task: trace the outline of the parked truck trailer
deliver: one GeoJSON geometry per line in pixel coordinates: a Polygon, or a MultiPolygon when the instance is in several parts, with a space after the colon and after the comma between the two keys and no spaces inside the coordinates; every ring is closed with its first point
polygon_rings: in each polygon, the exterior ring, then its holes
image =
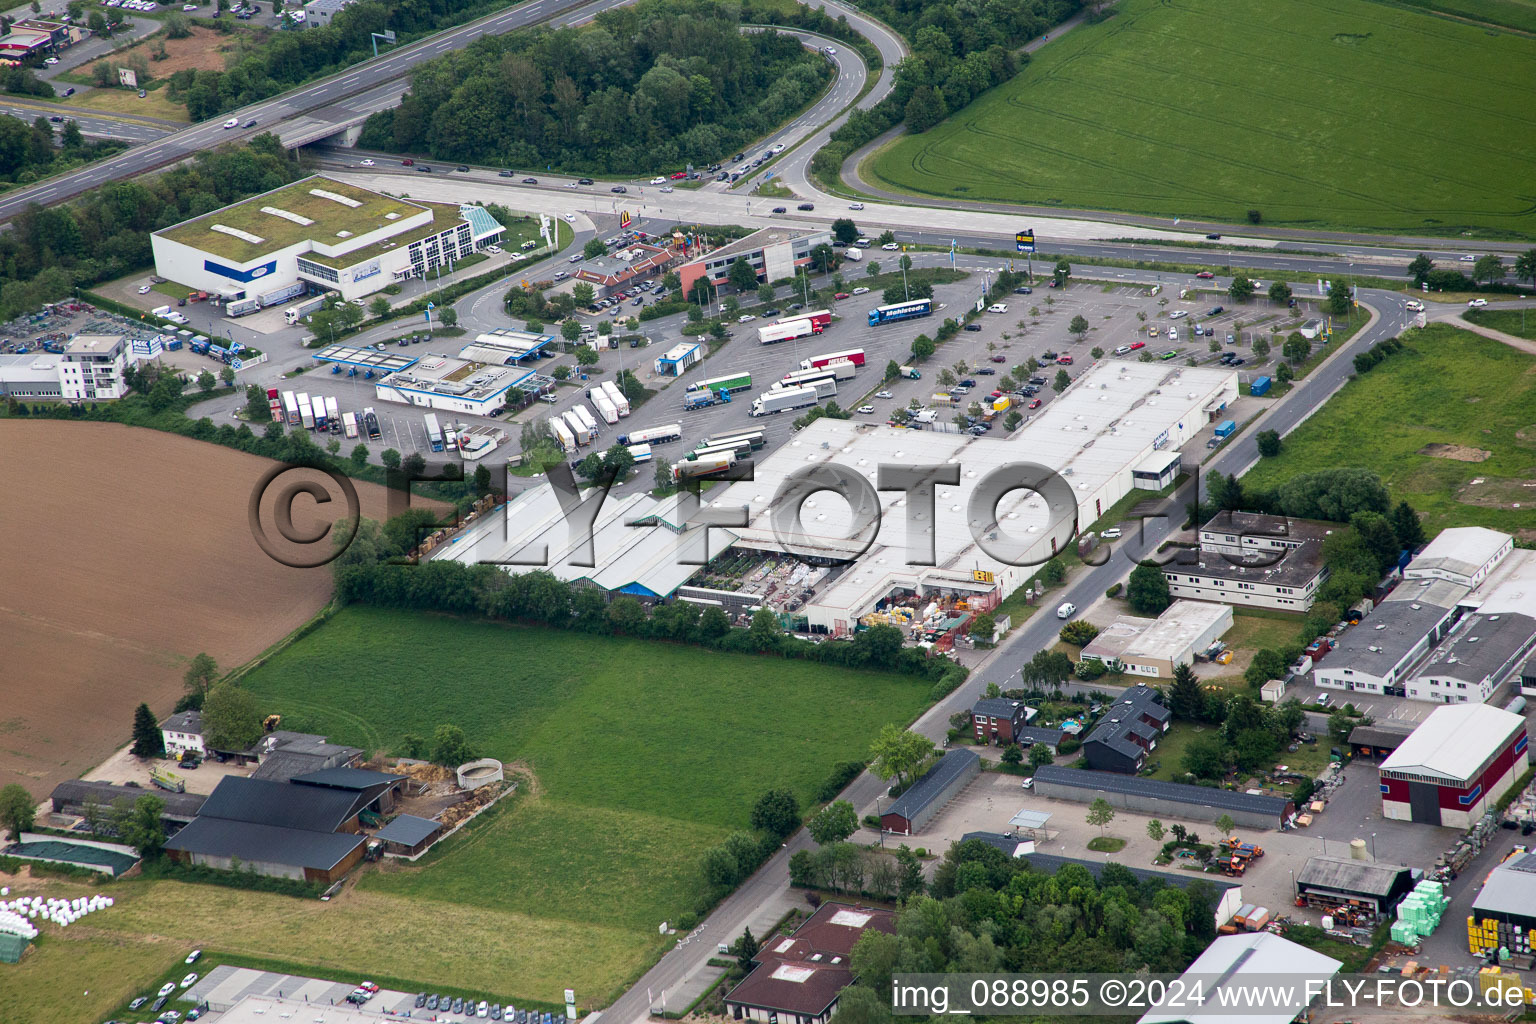
{"type": "Polygon", "coordinates": [[[819,399],[818,390],[812,386],[764,392],[753,401],[750,411],[751,416],[757,417],[805,407],[816,404],[819,399]]]}

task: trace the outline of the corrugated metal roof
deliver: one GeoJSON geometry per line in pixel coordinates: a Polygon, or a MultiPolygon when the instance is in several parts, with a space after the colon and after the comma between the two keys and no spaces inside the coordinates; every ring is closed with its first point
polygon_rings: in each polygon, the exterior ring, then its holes
{"type": "Polygon", "coordinates": [[[1187,976],[1220,977],[1204,991],[1204,1005],[1211,1010],[1150,1011],[1139,1018],[1138,1024],[1228,1024],[1235,1019],[1248,1024],[1290,1024],[1305,1007],[1303,998],[1297,998],[1297,1005],[1278,1007],[1267,1013],[1255,1006],[1236,1016],[1229,1007],[1248,1004],[1232,983],[1245,976],[1249,978],[1248,986],[1262,982],[1264,975],[1301,975],[1307,978],[1330,979],[1343,967],[1341,962],[1267,931],[1217,937],[1183,974],[1187,976]],[[1219,987],[1231,995],[1221,996],[1214,991],[1219,987]]]}
{"type": "Polygon", "coordinates": [[[427,839],[442,827],[438,822],[408,814],[401,814],[375,833],[374,838],[413,847],[427,839]]]}
{"type": "Polygon", "coordinates": [[[953,782],[980,759],[973,750],[955,749],[947,752],[927,773],[900,796],[882,814],[894,814],[910,821],[931,803],[940,797],[953,782]]]}
{"type": "Polygon", "coordinates": [[[1296,877],[1296,884],[1383,897],[1388,896],[1397,885],[1401,874],[1410,870],[1405,866],[1327,857],[1311,857],[1296,877]]]}
{"type": "Polygon", "coordinates": [[[313,772],[294,777],[292,781],[296,783],[352,790],[364,790],[377,785],[400,783],[406,781],[406,776],[359,768],[338,767],[313,772]]]}
{"type": "Polygon", "coordinates": [[[1380,770],[1434,776],[1453,782],[1463,782],[1473,777],[1481,768],[1516,731],[1525,728],[1525,720],[1521,716],[1481,703],[1439,706],[1381,763],[1380,770]]]}
{"type": "Polygon", "coordinates": [[[1202,805],[1221,809],[1280,816],[1291,803],[1288,798],[1251,794],[1216,788],[1190,785],[1108,772],[1086,771],[1047,764],[1035,770],[1036,781],[1095,791],[1112,792],[1202,805]]]}
{"type": "Polygon", "coordinates": [[[353,814],[358,794],[348,791],[226,775],[204,803],[198,821],[214,818],[283,828],[332,833],[353,814]]]}
{"type": "Polygon", "coordinates": [[[242,861],[280,864],[323,870],[331,869],[365,841],[360,834],[314,831],[202,816],[186,826],[167,842],[166,849],[210,856],[237,857],[242,861]]]}

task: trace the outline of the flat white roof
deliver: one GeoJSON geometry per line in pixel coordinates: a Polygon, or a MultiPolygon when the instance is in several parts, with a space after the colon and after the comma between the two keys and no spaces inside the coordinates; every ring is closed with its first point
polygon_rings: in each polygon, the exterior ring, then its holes
{"type": "Polygon", "coordinates": [[[1474,574],[1511,542],[1510,535],[1482,527],[1452,527],[1444,530],[1431,541],[1407,567],[1407,572],[1441,570],[1470,576],[1474,574]]]}
{"type": "Polygon", "coordinates": [[[1381,771],[1394,771],[1439,777],[1451,782],[1460,783],[1472,778],[1495,752],[1518,730],[1525,727],[1524,717],[1481,703],[1467,703],[1437,707],[1380,766],[1381,771]]]}
{"type": "Polygon", "coordinates": [[[1178,659],[1196,639],[1223,620],[1231,624],[1232,608],[1224,604],[1179,599],[1175,601],[1148,627],[1131,639],[1124,649],[1123,658],[1178,659]]]}
{"type": "Polygon", "coordinates": [[[1140,472],[1160,475],[1172,466],[1176,465],[1182,457],[1180,452],[1175,450],[1154,452],[1135,467],[1135,471],[1140,472]]]}
{"type": "MultiPolygon", "coordinates": [[[[605,499],[592,526],[594,567],[571,565],[582,537],[573,528],[552,485],[546,482],[516,495],[498,514],[486,516],[450,543],[438,546],[429,557],[454,559],[471,565],[481,561],[504,565],[508,572],[518,573],[544,568],[563,581],[587,580],[606,590],[643,594],[644,590],[661,597],[669,596],[699,569],[695,564],[683,564],[682,555],[695,555],[706,534],[701,527],[679,530],[678,496],[655,500],[644,493],[605,499]],[[547,547],[547,566],[512,564],[514,559],[531,558],[541,547],[547,547]]],[[[729,531],[715,529],[708,532],[710,555],[725,551],[732,539],[729,531]]]]}
{"type": "Polygon", "coordinates": [[[1139,1018],[1138,1024],[1228,1024],[1235,1020],[1250,1024],[1291,1024],[1305,1006],[1276,1007],[1273,1012],[1261,1012],[1256,1008],[1264,1005],[1236,993],[1224,999],[1212,993],[1215,988],[1231,988],[1246,975],[1258,986],[1266,983],[1265,975],[1302,975],[1310,978],[1325,979],[1333,977],[1343,967],[1341,962],[1267,931],[1217,937],[1183,974],[1187,978],[1198,976],[1212,981],[1203,985],[1204,1006],[1212,1007],[1209,1012],[1182,1009],[1174,1011],[1150,1011],[1139,1018]],[[1240,1015],[1232,1012],[1232,1006],[1246,1007],[1240,1015]]]}
{"type": "Polygon", "coordinates": [[[1536,615],[1536,550],[1516,549],[1510,552],[1478,587],[1460,602],[1465,606],[1473,606],[1485,614],[1519,613],[1536,615]]]}
{"type": "MultiPolygon", "coordinates": [[[[936,488],[936,524],[919,525],[923,534],[936,536],[936,567],[908,566],[906,497],[901,491],[877,491],[882,518],[877,538],[857,562],[813,602],[826,608],[861,609],[894,585],[912,585],[919,579],[987,591],[990,585],[972,583],[975,569],[996,573],[1011,568],[987,554],[971,537],[967,507],[975,486],[997,468],[1026,461],[1054,469],[1073,490],[1079,507],[1048,511],[1041,495],[1017,489],[998,502],[996,519],[1018,542],[1035,543],[1048,555],[1052,523],[1061,544],[1075,512],[1082,526],[1095,519],[1092,497],[1121,475],[1129,491],[1129,471],[1154,449],[1191,436],[1208,420],[1207,410],[1236,395],[1236,374],[1232,371],[1115,361],[1095,366],[1013,438],[1003,440],[822,418],[795,434],[789,442],[755,464],[755,478],[710,492],[714,508],[748,508],[748,526],[737,531],[744,546],[770,550],[786,550],[772,527],[770,504],[778,488],[793,471],[833,462],[877,484],[878,467],[958,464],[961,484],[936,488]]],[[[801,518],[806,537],[795,544],[796,550],[849,558],[861,545],[846,539],[852,528],[851,509],[841,496],[823,491],[806,500],[801,518]]]]}

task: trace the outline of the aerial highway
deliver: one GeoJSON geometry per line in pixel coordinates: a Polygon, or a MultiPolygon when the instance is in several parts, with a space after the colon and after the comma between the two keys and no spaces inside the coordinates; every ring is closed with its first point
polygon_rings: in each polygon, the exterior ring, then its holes
{"type": "Polygon", "coordinates": [[[409,74],[415,65],[472,42],[477,36],[505,32],[574,15],[574,20],[584,20],[628,0],[534,0],[434,35],[267,100],[228,112],[224,117],[237,120],[238,128],[223,129],[224,119],[214,119],[191,126],[118,155],[0,196],[0,220],[8,220],[31,204],[46,205],[68,199],[102,183],[131,176],[184,159],[199,151],[281,128],[283,123],[323,108],[338,121],[350,120],[367,107],[358,103],[348,107],[346,101],[357,99],[409,74]]]}

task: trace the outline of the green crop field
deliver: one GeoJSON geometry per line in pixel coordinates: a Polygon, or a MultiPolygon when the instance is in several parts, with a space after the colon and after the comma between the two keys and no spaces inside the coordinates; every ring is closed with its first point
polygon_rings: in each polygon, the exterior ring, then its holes
{"type": "Polygon", "coordinates": [[[1395,500],[1406,499],[1419,510],[1431,535],[1451,525],[1480,525],[1536,540],[1531,509],[1536,503],[1536,358],[1472,333],[1437,324],[1404,336],[1409,348],[1353,380],[1286,439],[1281,455],[1260,461],[1244,478],[1244,482],[1270,488],[1297,474],[1330,467],[1363,466],[1379,472],[1395,500]]]}
{"type": "Polygon", "coordinates": [[[1536,76],[1536,38],[1469,25],[1453,19],[1364,0],[1122,0],[1104,23],[1079,28],[1042,48],[1023,72],[923,135],[904,136],[864,165],[870,179],[903,191],[940,196],[1241,222],[1256,208],[1266,224],[1441,234],[1468,231],[1480,236],[1536,236],[1536,204],[1527,185],[1536,155],[1536,110],[1529,101],[1536,76]]]}
{"type": "MultiPolygon", "coordinates": [[[[766,788],[789,785],[807,802],[836,762],[863,756],[873,732],[886,722],[908,723],[925,705],[930,684],[910,677],[837,669],[805,662],[722,654],[698,648],[352,607],[287,649],[244,680],[266,710],[283,713],[283,727],[317,732],[369,750],[390,750],[409,732],[429,737],[441,722],[460,724],[476,752],[527,765],[536,781],[417,866],[389,865],[366,875],[340,902],[356,898],[387,917],[404,910],[423,932],[398,957],[357,959],[355,969],[556,1003],[566,985],[577,987],[582,1002],[603,1004],[663,946],[656,927],[692,908],[702,891],[696,868],[702,850],[747,825],[751,803],[766,788]],[[500,921],[495,928],[475,927],[479,952],[440,962],[432,976],[419,977],[410,959],[441,942],[462,949],[464,915],[500,921]]],[[[324,916],[297,916],[282,908],[283,926],[246,928],[238,953],[337,966],[348,961],[330,943],[324,916]],[[281,938],[270,949],[253,935],[281,938]]],[[[291,900],[241,893],[241,916],[255,904],[290,905],[291,900]]],[[[175,906],[167,894],[142,904],[175,906]]]]}

